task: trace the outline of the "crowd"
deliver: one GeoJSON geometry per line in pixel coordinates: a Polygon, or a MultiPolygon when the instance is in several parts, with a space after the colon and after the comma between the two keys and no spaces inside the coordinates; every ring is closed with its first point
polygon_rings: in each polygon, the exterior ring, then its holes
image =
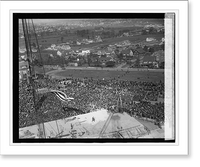
{"type": "Polygon", "coordinates": [[[94,111],[98,109],[104,108],[109,110],[111,112],[118,112],[123,110],[132,116],[134,116],[152,119],[158,122],[164,122],[164,103],[158,102],[158,98],[163,97],[164,87],[164,83],[160,81],[161,82],[148,82],[128,81],[112,79],[108,80],[100,79],[87,78],[81,79],[77,78],[57,79],[46,79],[35,80],[35,88],[45,88],[61,90],[69,96],[74,98],[74,100],[67,102],[63,102],[59,100],[56,96],[50,93],[44,94],[38,94],[36,91],[35,100],[35,104],[34,106],[33,95],[31,87],[26,81],[21,81],[19,85],[19,128],[32,125],[39,123],[73,116],[94,111]]]}

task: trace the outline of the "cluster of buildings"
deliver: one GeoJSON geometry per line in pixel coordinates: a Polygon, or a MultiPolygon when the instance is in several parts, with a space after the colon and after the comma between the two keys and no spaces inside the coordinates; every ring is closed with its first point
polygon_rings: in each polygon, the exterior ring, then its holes
{"type": "MultiPolygon", "coordinates": [[[[70,41],[65,43],[57,44],[58,45],[54,44],[53,43],[50,47],[43,49],[46,50],[51,50],[58,51],[71,50],[71,46],[69,45],[82,45],[94,43],[103,42],[100,36],[96,36],[95,39],[91,40],[93,39],[80,39],[82,40],[77,39],[76,41],[70,41]]],[[[20,52],[26,52],[26,50],[20,50],[20,52]]]]}
{"type": "Polygon", "coordinates": [[[143,30],[147,33],[163,33],[164,31],[164,26],[162,25],[157,24],[153,25],[154,24],[150,24],[145,26],[144,26],[143,30]]]}
{"type": "Polygon", "coordinates": [[[70,46],[66,44],[62,44],[56,45],[57,44],[52,44],[51,46],[43,50],[56,50],[54,51],[61,50],[69,50],[72,48],[70,46]]]}
{"type": "Polygon", "coordinates": [[[75,41],[76,45],[89,44],[94,43],[103,42],[103,41],[100,36],[97,36],[93,39],[87,39],[77,40],[75,41]]]}
{"type": "MultiPolygon", "coordinates": [[[[45,54],[52,58],[51,60],[52,62],[60,57],[63,60],[65,60],[65,62],[60,63],[65,66],[107,66],[112,67],[124,63],[132,67],[142,67],[146,66],[154,68],[158,68],[164,65],[164,49],[160,46],[164,44],[164,37],[159,41],[153,38],[148,38],[144,41],[136,44],[134,44],[128,40],[121,41],[114,44],[93,47],[91,48],[81,48],[74,50],[68,45],[64,43],[59,45],[52,44],[49,48],[44,50],[46,50],[45,54]],[[152,46],[152,41],[154,43],[152,46]]],[[[25,48],[20,48],[20,60],[22,61],[26,60],[26,52],[25,48]]],[[[43,62],[44,65],[51,64],[47,63],[43,62]]]]}
{"type": "Polygon", "coordinates": [[[137,35],[141,35],[143,33],[140,31],[128,31],[130,32],[125,32],[118,37],[128,37],[137,35]]]}
{"type": "MultiPolygon", "coordinates": [[[[123,41],[120,46],[119,43],[113,45],[109,45],[104,47],[99,47],[91,49],[81,50],[70,53],[69,56],[75,58],[73,59],[73,63],[78,63],[74,66],[79,66],[79,62],[83,59],[85,59],[89,66],[106,66],[108,62],[108,64],[116,64],[125,63],[130,65],[131,66],[136,67],[140,66],[159,67],[161,63],[164,63],[164,50],[158,45],[151,46],[147,46],[143,47],[143,45],[137,44],[131,44],[131,43],[127,41],[123,41]]],[[[69,65],[73,66],[73,64],[69,65]]]]}

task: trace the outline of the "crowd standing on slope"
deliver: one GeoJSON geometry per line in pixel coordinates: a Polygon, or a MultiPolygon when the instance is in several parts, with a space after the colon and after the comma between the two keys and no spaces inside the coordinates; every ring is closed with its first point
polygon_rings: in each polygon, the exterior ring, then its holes
{"type": "Polygon", "coordinates": [[[35,88],[39,89],[44,88],[60,90],[67,94],[66,95],[75,99],[68,102],[63,102],[56,97],[55,95],[50,93],[42,94],[35,93],[35,106],[34,101],[32,89],[31,85],[26,82],[28,81],[20,81],[19,86],[19,128],[24,127],[40,123],[73,116],[90,112],[100,109],[104,108],[111,112],[126,112],[131,116],[153,120],[157,122],[164,122],[164,105],[163,101],[158,100],[163,99],[164,95],[164,84],[162,81],[156,82],[129,81],[123,80],[111,79],[109,80],[89,78],[80,79],[71,77],[72,78],[60,79],[47,79],[36,80],[35,84],[35,88]]]}

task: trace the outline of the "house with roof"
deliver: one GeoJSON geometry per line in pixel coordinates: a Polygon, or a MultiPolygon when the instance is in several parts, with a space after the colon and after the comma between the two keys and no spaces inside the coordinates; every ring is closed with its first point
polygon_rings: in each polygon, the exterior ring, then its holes
{"type": "Polygon", "coordinates": [[[104,50],[98,50],[97,53],[99,55],[105,55],[106,53],[106,51],[104,50]]]}
{"type": "Polygon", "coordinates": [[[154,38],[146,38],[146,42],[156,41],[156,39],[154,38]]]}
{"type": "Polygon", "coordinates": [[[23,60],[27,60],[27,54],[19,54],[19,57],[23,60]]]}
{"type": "Polygon", "coordinates": [[[28,66],[28,62],[26,61],[20,61],[19,64],[19,78],[20,80],[24,78],[24,76],[28,74],[29,69],[28,66]]]}
{"type": "Polygon", "coordinates": [[[65,53],[65,55],[71,55],[71,50],[66,50],[65,53]]]}
{"type": "Polygon", "coordinates": [[[159,50],[159,51],[153,53],[153,54],[151,55],[156,57],[156,62],[157,60],[158,65],[160,68],[164,68],[165,59],[164,52],[163,50],[159,50]]]}
{"type": "Polygon", "coordinates": [[[134,56],[133,51],[130,49],[125,49],[121,51],[121,54],[124,56],[134,56]]]}
{"type": "Polygon", "coordinates": [[[162,50],[160,50],[155,52],[151,55],[154,56],[158,59],[162,57],[163,59],[164,57],[164,51],[162,50]]]}
{"type": "Polygon", "coordinates": [[[69,66],[77,67],[78,65],[78,63],[76,62],[72,62],[68,63],[68,67],[69,66]]]}
{"type": "Polygon", "coordinates": [[[26,61],[20,61],[19,64],[19,70],[27,70],[28,68],[28,62],[26,61]]]}
{"type": "Polygon", "coordinates": [[[113,60],[112,58],[108,57],[101,57],[97,60],[99,61],[101,65],[106,65],[106,63],[113,60]]]}
{"type": "Polygon", "coordinates": [[[126,56],[126,62],[128,63],[132,63],[136,61],[138,59],[136,57],[130,56],[126,56]]]}
{"type": "Polygon", "coordinates": [[[133,50],[133,55],[136,56],[140,56],[145,54],[145,51],[141,48],[140,47],[138,48],[133,50]]]}
{"type": "Polygon", "coordinates": [[[115,52],[114,52],[109,55],[107,55],[107,57],[111,57],[112,59],[116,59],[117,58],[117,54],[116,56],[115,52]]]}
{"type": "Polygon", "coordinates": [[[151,56],[153,54],[150,52],[145,52],[144,57],[147,56],[151,56]]]}
{"type": "Polygon", "coordinates": [[[37,51],[37,49],[33,48],[32,51],[34,53],[38,52],[37,51]]]}
{"type": "Polygon", "coordinates": [[[100,36],[96,36],[95,38],[95,42],[102,42],[102,40],[100,36]]]}
{"type": "Polygon", "coordinates": [[[156,57],[154,56],[145,56],[142,60],[140,64],[142,66],[150,66],[152,67],[155,66],[153,67],[158,66],[158,64],[156,60],[156,57]]]}
{"type": "Polygon", "coordinates": [[[26,48],[25,47],[21,47],[20,49],[19,47],[19,53],[25,53],[26,52],[26,48]]]}
{"type": "Polygon", "coordinates": [[[72,48],[68,45],[64,44],[61,44],[55,47],[57,49],[66,50],[70,50],[72,48]]]}
{"type": "Polygon", "coordinates": [[[108,51],[114,51],[116,48],[116,46],[114,45],[110,45],[107,47],[108,51]]]}
{"type": "Polygon", "coordinates": [[[115,51],[107,50],[106,50],[105,53],[106,55],[110,55],[115,51]]]}

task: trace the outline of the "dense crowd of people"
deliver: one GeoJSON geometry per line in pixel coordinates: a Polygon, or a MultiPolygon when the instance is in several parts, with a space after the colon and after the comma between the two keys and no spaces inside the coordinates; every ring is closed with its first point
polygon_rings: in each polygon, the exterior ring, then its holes
{"type": "Polygon", "coordinates": [[[75,99],[67,102],[63,102],[57,98],[54,94],[50,93],[42,94],[35,92],[35,98],[33,98],[33,94],[31,85],[26,81],[20,81],[19,86],[19,128],[24,127],[40,123],[73,116],[94,111],[97,109],[101,109],[104,108],[111,112],[127,112],[129,115],[139,117],[151,119],[160,122],[164,122],[164,103],[157,100],[164,97],[164,84],[162,81],[158,82],[144,82],[120,80],[112,79],[108,80],[100,79],[86,78],[82,79],[76,78],[56,79],[52,79],[44,78],[46,79],[35,80],[35,89],[45,88],[63,91],[68,96],[75,99]]]}

